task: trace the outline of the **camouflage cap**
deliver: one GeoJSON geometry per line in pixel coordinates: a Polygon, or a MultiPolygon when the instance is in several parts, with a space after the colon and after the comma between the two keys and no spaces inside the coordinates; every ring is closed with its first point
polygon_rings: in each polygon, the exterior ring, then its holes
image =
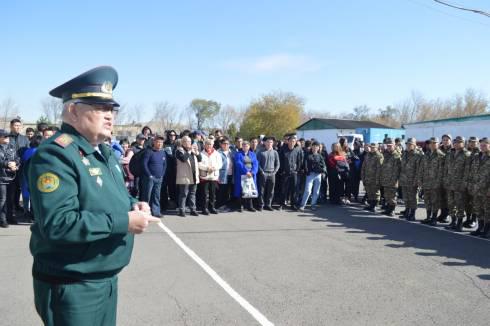
{"type": "Polygon", "coordinates": [[[446,134],[442,135],[442,138],[446,137],[450,139],[452,139],[452,136],[449,134],[446,134]]]}
{"type": "Polygon", "coordinates": [[[378,144],[376,143],[370,143],[369,147],[370,146],[371,147],[378,148],[378,144]]]}
{"type": "Polygon", "coordinates": [[[439,141],[438,137],[431,137],[429,140],[430,143],[439,143],[439,141]]]}
{"type": "Polygon", "coordinates": [[[465,143],[463,142],[465,142],[465,138],[461,136],[456,136],[458,137],[455,137],[453,142],[465,143]]]}
{"type": "Polygon", "coordinates": [[[470,136],[468,141],[471,142],[478,142],[479,141],[478,137],[472,136],[470,136]]]}
{"type": "Polygon", "coordinates": [[[411,137],[407,139],[406,144],[411,144],[416,145],[416,139],[412,137],[411,137]]]}
{"type": "Polygon", "coordinates": [[[394,142],[392,138],[388,137],[389,138],[385,138],[384,143],[385,144],[394,144],[394,142]]]}
{"type": "Polygon", "coordinates": [[[480,139],[480,144],[483,143],[484,143],[488,144],[489,142],[487,137],[484,137],[480,139]]]}

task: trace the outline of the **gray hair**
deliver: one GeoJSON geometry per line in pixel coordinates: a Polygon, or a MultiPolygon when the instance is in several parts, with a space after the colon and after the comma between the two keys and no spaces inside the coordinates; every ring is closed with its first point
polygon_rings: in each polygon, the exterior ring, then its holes
{"type": "Polygon", "coordinates": [[[68,109],[70,105],[71,104],[75,102],[75,100],[69,100],[63,103],[63,108],[61,114],[61,118],[63,122],[68,122],[66,121],[67,119],[68,109]]]}

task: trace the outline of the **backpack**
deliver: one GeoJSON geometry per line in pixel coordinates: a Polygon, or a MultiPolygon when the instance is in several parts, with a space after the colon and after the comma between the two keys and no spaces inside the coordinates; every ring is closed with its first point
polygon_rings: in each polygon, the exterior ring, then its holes
{"type": "Polygon", "coordinates": [[[143,157],[148,149],[149,148],[145,148],[140,150],[140,151],[133,155],[129,163],[129,170],[134,177],[141,177],[143,174],[143,157]]]}

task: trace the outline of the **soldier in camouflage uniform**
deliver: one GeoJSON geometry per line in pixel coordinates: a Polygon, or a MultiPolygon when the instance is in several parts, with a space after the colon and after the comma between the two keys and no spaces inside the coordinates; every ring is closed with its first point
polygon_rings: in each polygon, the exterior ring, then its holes
{"type": "Polygon", "coordinates": [[[465,217],[465,209],[467,198],[467,193],[465,179],[466,164],[469,164],[470,158],[470,153],[465,147],[465,138],[458,136],[454,140],[453,147],[454,147],[448,155],[446,155],[445,164],[445,174],[447,178],[448,198],[448,207],[451,218],[451,224],[445,228],[461,232],[463,227],[463,221],[465,217]]]}
{"type": "Polygon", "coordinates": [[[466,214],[468,218],[463,225],[463,227],[468,228],[474,228],[476,225],[476,221],[477,219],[475,211],[475,204],[478,205],[478,203],[475,203],[476,198],[475,197],[476,194],[472,191],[474,188],[469,186],[473,184],[478,180],[475,180],[475,169],[474,165],[476,164],[479,159],[480,150],[477,137],[470,137],[468,141],[468,148],[467,148],[470,153],[470,160],[466,167],[465,174],[465,184],[468,194],[468,199],[466,209],[466,214]]]}
{"type": "Polygon", "coordinates": [[[480,142],[480,149],[482,149],[472,165],[472,173],[474,177],[468,185],[474,196],[474,201],[473,210],[478,220],[478,229],[470,234],[476,236],[485,236],[490,239],[490,198],[488,198],[486,193],[490,190],[490,145],[487,138],[482,138],[480,142]]]}
{"type": "Polygon", "coordinates": [[[370,143],[370,151],[365,158],[362,166],[361,173],[361,178],[363,182],[364,187],[366,190],[368,202],[368,205],[365,209],[375,212],[376,205],[378,204],[380,197],[380,177],[381,169],[383,161],[383,157],[378,148],[378,144],[374,143],[370,143]]]}
{"type": "Polygon", "coordinates": [[[415,221],[415,214],[417,207],[417,194],[419,178],[418,175],[420,162],[423,155],[422,153],[416,149],[416,138],[408,138],[406,145],[407,147],[402,156],[401,171],[399,181],[402,188],[403,199],[405,204],[405,214],[400,218],[405,218],[410,221],[415,221]]]}
{"type": "Polygon", "coordinates": [[[442,183],[442,176],[444,168],[444,159],[445,155],[439,148],[439,141],[437,137],[432,137],[429,141],[429,150],[423,157],[420,165],[419,174],[419,182],[424,192],[424,201],[427,215],[425,220],[421,223],[435,225],[437,224],[437,213],[441,206],[440,201],[441,201],[442,183]]]}
{"type": "Polygon", "coordinates": [[[398,181],[401,169],[401,156],[399,152],[395,149],[395,143],[390,137],[385,140],[385,146],[386,148],[383,154],[383,162],[381,171],[380,176],[380,184],[384,191],[384,195],[386,204],[386,208],[383,214],[390,216],[394,216],[394,211],[396,207],[396,194],[398,186],[398,181]]]}
{"type": "MultiPolygon", "coordinates": [[[[449,214],[448,205],[447,207],[448,201],[448,193],[447,182],[448,178],[445,174],[445,168],[443,168],[443,172],[441,176],[442,180],[442,186],[440,194],[440,205],[441,213],[438,218],[438,222],[448,223],[447,218],[449,214]]],[[[447,156],[450,152],[452,148],[452,138],[450,134],[446,134],[442,136],[442,141],[441,145],[439,149],[447,156]]],[[[445,160],[444,163],[445,165],[445,160]]]]}

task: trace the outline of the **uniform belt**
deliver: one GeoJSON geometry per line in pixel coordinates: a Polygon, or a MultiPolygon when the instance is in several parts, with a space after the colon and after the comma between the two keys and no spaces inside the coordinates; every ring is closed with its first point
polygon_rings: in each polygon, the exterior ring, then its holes
{"type": "Polygon", "coordinates": [[[51,284],[56,285],[70,284],[77,283],[81,282],[81,280],[67,277],[56,276],[48,275],[33,271],[33,278],[39,281],[40,281],[51,284]]]}

